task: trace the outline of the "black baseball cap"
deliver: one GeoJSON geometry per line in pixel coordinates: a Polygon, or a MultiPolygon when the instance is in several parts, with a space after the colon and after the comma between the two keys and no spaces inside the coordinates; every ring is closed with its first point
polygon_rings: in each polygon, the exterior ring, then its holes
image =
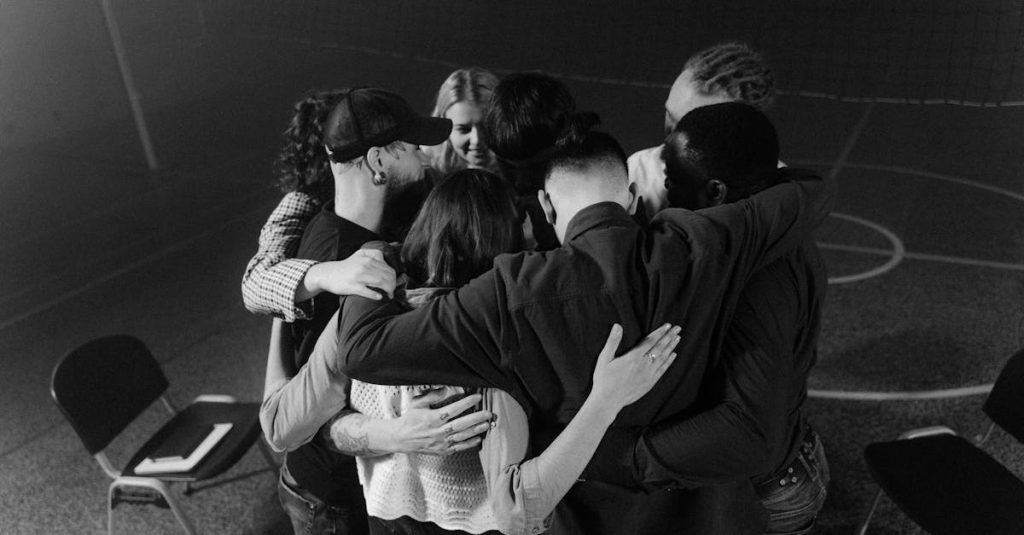
{"type": "Polygon", "coordinates": [[[331,151],[331,159],[335,162],[346,162],[364,155],[370,148],[385,146],[396,141],[402,141],[418,145],[430,146],[442,143],[448,138],[452,129],[452,123],[449,119],[424,116],[415,113],[406,100],[397,94],[379,88],[355,88],[345,94],[330,113],[324,126],[324,142],[331,151]]]}

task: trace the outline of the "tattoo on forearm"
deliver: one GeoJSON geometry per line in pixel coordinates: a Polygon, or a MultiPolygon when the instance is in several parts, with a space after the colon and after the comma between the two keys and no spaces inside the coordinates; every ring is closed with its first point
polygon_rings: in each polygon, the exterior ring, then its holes
{"type": "Polygon", "coordinates": [[[365,428],[368,418],[359,413],[347,411],[337,416],[322,429],[326,434],[326,442],[334,449],[344,454],[365,456],[381,454],[369,448],[369,440],[368,433],[365,428]]]}

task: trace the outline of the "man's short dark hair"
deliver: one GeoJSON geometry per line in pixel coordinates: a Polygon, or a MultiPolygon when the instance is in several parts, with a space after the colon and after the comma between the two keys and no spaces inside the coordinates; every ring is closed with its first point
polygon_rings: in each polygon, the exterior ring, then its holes
{"type": "Polygon", "coordinates": [[[575,101],[568,89],[562,82],[546,74],[526,72],[510,74],[501,79],[495,88],[485,118],[484,140],[497,156],[508,161],[518,162],[528,160],[553,145],[567,125],[570,116],[575,110],[575,101]]]}
{"type": "Polygon", "coordinates": [[[712,179],[722,181],[728,188],[727,202],[732,202],[749,196],[773,184],[776,180],[779,152],[779,142],[774,126],[764,113],[746,103],[730,102],[699,107],[686,114],[667,137],[661,155],[666,165],[666,186],[671,190],[673,185],[687,179],[705,182],[712,179]]]}
{"type": "Polygon", "coordinates": [[[597,161],[603,160],[621,165],[624,170],[626,166],[626,154],[617,140],[611,135],[605,132],[593,129],[598,125],[588,115],[574,117],[566,131],[556,142],[553,150],[546,166],[545,177],[556,169],[582,170],[597,161]]]}
{"type": "Polygon", "coordinates": [[[547,160],[556,142],[564,133],[576,108],[575,101],[568,89],[562,82],[548,75],[534,72],[512,73],[501,79],[495,88],[486,112],[483,133],[484,141],[496,156],[502,173],[515,187],[519,194],[530,194],[540,187],[546,170],[547,160]]]}

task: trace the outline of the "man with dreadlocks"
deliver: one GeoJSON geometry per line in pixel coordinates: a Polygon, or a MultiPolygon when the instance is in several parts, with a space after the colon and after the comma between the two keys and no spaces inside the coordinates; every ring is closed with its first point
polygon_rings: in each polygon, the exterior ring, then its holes
{"type": "MultiPolygon", "coordinates": [[[[764,534],[801,534],[811,532],[826,497],[829,473],[823,445],[801,410],[806,398],[807,377],[816,359],[821,312],[827,277],[812,241],[791,256],[756,273],[745,285],[739,306],[728,327],[718,366],[707,378],[699,410],[672,423],[638,429],[610,429],[582,477],[628,486],[639,485],[649,489],[677,485],[686,488],[720,486],[738,477],[749,478],[767,515],[764,534]],[[601,467],[627,465],[634,469],[633,481],[623,481],[601,467]]],[[[713,46],[691,57],[673,86],[665,105],[666,144],[639,152],[629,158],[629,174],[644,202],[648,218],[669,205],[693,210],[743,199],[748,176],[769,176],[778,163],[778,138],[768,119],[758,111],[770,103],[774,95],[774,77],[759,55],[741,42],[713,46]]],[[[675,518],[655,519],[663,525],[679,522],[675,518]]]]}
{"type": "MultiPolygon", "coordinates": [[[[724,102],[742,101],[764,111],[774,101],[775,91],[774,75],[761,54],[742,42],[732,41],[715,45],[696,53],[687,60],[682,71],[673,84],[665,103],[664,132],[667,136],[683,116],[697,107],[724,102]]],[[[636,192],[641,198],[645,218],[649,218],[668,205],[665,183],[665,165],[661,158],[661,144],[635,153],[628,158],[627,164],[630,181],[636,184],[636,192]]]]}

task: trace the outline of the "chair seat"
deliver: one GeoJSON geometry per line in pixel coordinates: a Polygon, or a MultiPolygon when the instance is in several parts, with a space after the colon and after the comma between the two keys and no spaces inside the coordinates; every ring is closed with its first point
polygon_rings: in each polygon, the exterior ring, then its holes
{"type": "Polygon", "coordinates": [[[252,445],[260,433],[259,420],[259,403],[249,403],[195,402],[180,412],[163,426],[160,430],[135,453],[125,466],[122,475],[148,477],[169,481],[196,481],[214,477],[225,471],[241,458],[252,445]],[[233,424],[231,429],[217,445],[191,470],[183,472],[135,474],[135,467],[146,458],[182,426],[203,425],[229,422],[233,424]]]}
{"type": "Polygon", "coordinates": [[[997,461],[965,439],[954,435],[936,435],[920,438],[870,444],[865,448],[865,458],[871,474],[894,502],[913,520],[932,534],[1024,534],[1024,483],[997,461]]]}

